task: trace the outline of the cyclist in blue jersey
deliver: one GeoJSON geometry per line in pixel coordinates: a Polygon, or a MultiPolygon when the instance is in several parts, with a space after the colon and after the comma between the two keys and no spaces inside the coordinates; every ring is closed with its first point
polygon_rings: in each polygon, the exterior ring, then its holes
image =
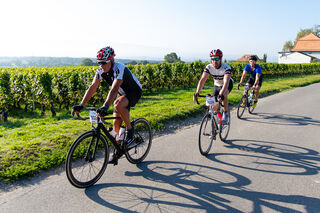
{"type": "Polygon", "coordinates": [[[262,85],[262,69],[257,63],[256,65],[257,57],[253,55],[249,57],[249,64],[246,65],[243,72],[240,82],[238,84],[238,88],[244,81],[247,73],[251,74],[250,75],[250,77],[248,80],[246,84],[249,87],[254,87],[254,102],[253,107],[254,109],[257,105],[259,95],[259,91],[262,85]]]}
{"type": "Polygon", "coordinates": [[[102,107],[97,110],[98,114],[102,117],[106,115],[109,108],[114,100],[114,111],[113,116],[120,117],[122,119],[114,119],[114,129],[118,135],[122,123],[124,120],[126,127],[126,143],[130,143],[133,137],[133,128],[130,122],[130,107],[134,107],[141,97],[142,93],[142,87],[138,80],[124,64],[118,63],[114,61],[115,52],[112,47],[107,46],[107,47],[100,49],[97,54],[97,61],[99,66],[93,79],[92,83],[86,92],[80,104],[73,106],[73,112],[78,113],[83,109],[85,104],[89,101],[97,89],[102,79],[104,79],[111,87],[108,94],[107,98],[102,107]]]}

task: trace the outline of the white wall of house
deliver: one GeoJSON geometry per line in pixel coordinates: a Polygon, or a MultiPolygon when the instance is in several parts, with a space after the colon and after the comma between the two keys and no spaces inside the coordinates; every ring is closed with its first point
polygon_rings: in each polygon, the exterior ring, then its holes
{"type": "Polygon", "coordinates": [[[313,57],[320,59],[320,52],[302,52],[313,57]]]}
{"type": "Polygon", "coordinates": [[[278,63],[290,64],[291,63],[310,63],[311,59],[311,57],[298,52],[279,52],[278,55],[278,63]]]}

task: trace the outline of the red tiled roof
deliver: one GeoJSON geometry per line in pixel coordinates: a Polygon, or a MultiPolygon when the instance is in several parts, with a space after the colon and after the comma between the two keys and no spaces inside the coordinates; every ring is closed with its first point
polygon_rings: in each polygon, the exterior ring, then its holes
{"type": "Polygon", "coordinates": [[[301,38],[295,43],[294,48],[290,51],[301,51],[299,52],[305,51],[320,52],[320,38],[314,34],[312,33],[301,38]]]}
{"type": "Polygon", "coordinates": [[[254,54],[248,54],[244,55],[240,58],[235,61],[242,62],[248,62],[250,56],[256,56],[258,59],[259,60],[258,56],[254,54]]]}

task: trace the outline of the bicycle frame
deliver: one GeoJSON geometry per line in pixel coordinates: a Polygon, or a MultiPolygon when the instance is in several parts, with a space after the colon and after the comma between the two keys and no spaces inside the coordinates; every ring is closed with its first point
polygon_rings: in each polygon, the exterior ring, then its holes
{"type": "MultiPolygon", "coordinates": [[[[119,155],[123,155],[125,151],[123,147],[117,143],[115,138],[109,133],[112,130],[108,130],[105,126],[111,124],[107,122],[104,120],[109,120],[120,119],[120,117],[106,117],[100,118],[102,117],[97,117],[97,127],[94,127],[92,124],[93,130],[97,135],[96,141],[93,154],[90,159],[90,160],[94,160],[98,142],[99,139],[101,134],[101,129],[104,134],[105,135],[102,134],[103,137],[107,137],[113,145],[119,154],[119,155]]],[[[88,160],[88,151],[89,151],[91,147],[93,142],[92,139],[89,145],[86,155],[86,160],[88,160]]],[[[89,107],[83,110],[87,110],[90,111],[94,111],[97,110],[93,107],[89,107]]],[[[85,120],[89,118],[84,118],[79,115],[81,114],[77,114],[77,117],[81,120],[85,120]]]]}
{"type": "MultiPolygon", "coordinates": [[[[209,104],[207,111],[211,116],[211,121],[215,121],[213,122],[212,123],[214,124],[216,132],[217,133],[219,132],[221,128],[221,124],[218,124],[216,120],[214,115],[217,115],[220,110],[224,107],[222,103],[218,101],[218,106],[217,111],[213,111],[213,109],[212,109],[214,105],[213,104],[209,104]]],[[[198,96],[200,97],[208,97],[206,96],[212,97],[214,97],[209,94],[207,96],[201,95],[198,96]]],[[[198,100],[197,103],[199,104],[198,100]]]]}
{"type": "Polygon", "coordinates": [[[245,86],[245,94],[247,106],[248,108],[250,105],[249,101],[249,97],[252,93],[252,98],[254,98],[254,93],[255,95],[254,89],[256,88],[252,87],[250,93],[249,92],[250,88],[248,86],[247,90],[245,86]]]}
{"type": "MultiPolygon", "coordinates": [[[[109,133],[110,131],[111,130],[107,130],[103,123],[99,122],[100,119],[101,121],[101,118],[98,118],[98,123],[97,128],[93,127],[93,130],[96,132],[97,136],[97,140],[100,137],[101,131],[102,130],[104,134],[110,141],[118,152],[118,153],[122,155],[124,152],[124,150],[122,146],[117,143],[115,138],[109,133]]],[[[103,120],[106,119],[118,119],[121,117],[107,117],[102,120],[107,126],[108,123],[103,120]]]]}

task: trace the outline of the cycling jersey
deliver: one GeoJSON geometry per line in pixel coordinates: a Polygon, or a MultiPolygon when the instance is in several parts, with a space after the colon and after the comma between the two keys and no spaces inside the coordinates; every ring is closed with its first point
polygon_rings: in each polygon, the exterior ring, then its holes
{"type": "Polygon", "coordinates": [[[119,95],[124,95],[132,93],[133,91],[137,91],[141,92],[142,87],[138,80],[132,73],[124,64],[119,64],[121,63],[114,62],[114,64],[112,68],[109,72],[104,72],[102,68],[100,67],[97,69],[95,77],[100,80],[103,79],[111,86],[114,80],[114,79],[118,79],[123,80],[123,81],[118,91],[119,95]]]}
{"type": "MultiPolygon", "coordinates": [[[[212,76],[214,80],[214,84],[217,86],[223,86],[224,80],[224,75],[231,75],[231,67],[229,65],[222,63],[221,62],[221,67],[219,69],[213,68],[215,67],[211,64],[208,64],[204,70],[204,72],[208,73],[208,74],[212,75],[212,76]]],[[[232,79],[229,80],[233,81],[232,79]]]]}
{"type": "Polygon", "coordinates": [[[246,71],[250,74],[250,78],[256,79],[255,78],[257,73],[262,75],[262,68],[257,64],[255,64],[255,66],[254,70],[252,70],[250,64],[247,64],[244,69],[244,71],[246,71]]]}

